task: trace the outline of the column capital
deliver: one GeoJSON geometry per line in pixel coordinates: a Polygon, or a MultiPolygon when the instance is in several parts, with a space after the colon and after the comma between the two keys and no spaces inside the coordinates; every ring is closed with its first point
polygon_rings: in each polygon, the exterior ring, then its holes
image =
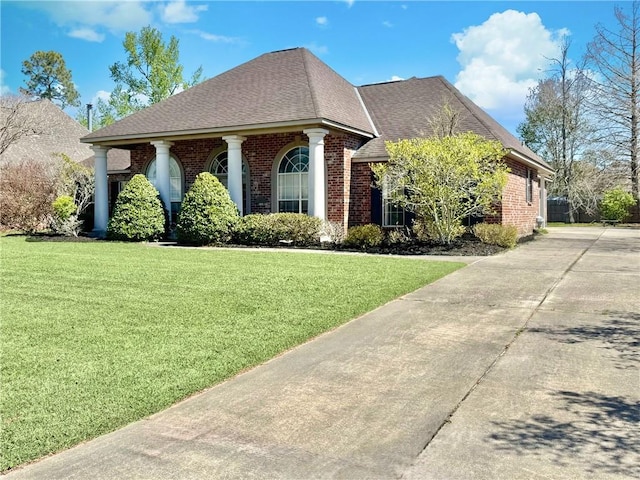
{"type": "Polygon", "coordinates": [[[222,139],[223,140],[230,146],[228,147],[240,146],[246,139],[247,138],[239,135],[229,135],[227,136],[223,136],[222,139]]]}
{"type": "Polygon", "coordinates": [[[91,145],[90,147],[94,152],[97,155],[101,153],[105,153],[105,155],[107,151],[111,149],[111,147],[108,147],[100,145],[91,145]]]}
{"type": "Polygon", "coordinates": [[[158,141],[153,141],[149,142],[158,150],[164,148],[170,149],[169,148],[174,145],[174,143],[166,140],[156,140],[158,141]]]}
{"type": "Polygon", "coordinates": [[[309,137],[310,141],[317,140],[321,140],[325,137],[324,136],[330,133],[329,130],[321,128],[309,128],[311,129],[307,129],[303,130],[303,133],[307,135],[309,137]]]}

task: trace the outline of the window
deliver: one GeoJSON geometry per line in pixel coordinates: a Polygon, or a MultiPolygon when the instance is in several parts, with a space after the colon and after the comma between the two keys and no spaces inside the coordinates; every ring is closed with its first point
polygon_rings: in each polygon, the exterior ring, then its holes
{"type": "MultiPolygon", "coordinates": [[[[228,154],[226,150],[217,155],[211,163],[209,170],[213,175],[217,177],[220,182],[228,189],[228,154]]],[[[243,213],[245,214],[250,213],[250,200],[249,177],[247,165],[243,160],[242,167],[243,201],[243,213]]]]}
{"type": "Polygon", "coordinates": [[[304,213],[308,213],[308,181],[309,159],[309,151],[308,147],[296,147],[287,152],[283,157],[279,164],[277,176],[278,212],[304,213]]]}
{"type": "Polygon", "coordinates": [[[382,195],[382,227],[397,227],[405,225],[405,211],[399,206],[393,203],[389,190],[386,185],[384,185],[382,195]]]}
{"type": "Polygon", "coordinates": [[[533,173],[531,169],[527,169],[526,186],[526,202],[528,203],[532,203],[533,197],[533,173]]]}
{"type": "MultiPolygon", "coordinates": [[[[183,185],[181,169],[176,159],[170,156],[169,161],[170,191],[171,211],[172,222],[174,221],[181,204],[183,192],[183,185]]],[[[154,158],[149,164],[147,168],[146,175],[147,179],[157,188],[156,177],[156,159],[154,158]]]]}

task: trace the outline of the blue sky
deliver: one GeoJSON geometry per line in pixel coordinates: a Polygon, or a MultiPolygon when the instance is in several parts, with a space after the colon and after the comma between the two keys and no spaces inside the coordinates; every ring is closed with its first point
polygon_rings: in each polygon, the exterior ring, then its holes
{"type": "Polygon", "coordinates": [[[444,76],[512,132],[523,119],[523,106],[527,91],[548,69],[548,58],[556,57],[559,37],[566,33],[571,40],[570,58],[578,61],[594,34],[594,24],[601,23],[615,28],[614,2],[560,1],[476,1],[472,2],[398,1],[225,1],[15,1],[0,2],[1,25],[0,76],[2,93],[16,93],[24,83],[20,63],[37,50],[56,50],[62,54],[85,104],[109,93],[114,85],[109,76],[109,65],[125,59],[122,43],[125,33],[149,25],[159,28],[167,41],[174,34],[180,41],[181,60],[188,75],[202,64],[205,76],[209,78],[267,52],[299,46],[306,47],[353,84],[358,85],[412,77],[444,76]]]}

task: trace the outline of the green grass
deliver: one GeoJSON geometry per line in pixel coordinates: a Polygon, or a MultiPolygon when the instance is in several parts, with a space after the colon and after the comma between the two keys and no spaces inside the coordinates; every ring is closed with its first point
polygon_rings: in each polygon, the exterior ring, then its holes
{"type": "Polygon", "coordinates": [[[23,237],[1,237],[0,325],[1,345],[0,369],[1,471],[73,445],[142,418],[343,323],[386,302],[460,268],[462,264],[367,256],[325,255],[302,253],[156,248],[138,244],[104,243],[29,242],[23,237]]]}
{"type": "Polygon", "coordinates": [[[553,222],[548,222],[546,227],[600,227],[603,225],[599,222],[583,223],[575,223],[553,222]]]}

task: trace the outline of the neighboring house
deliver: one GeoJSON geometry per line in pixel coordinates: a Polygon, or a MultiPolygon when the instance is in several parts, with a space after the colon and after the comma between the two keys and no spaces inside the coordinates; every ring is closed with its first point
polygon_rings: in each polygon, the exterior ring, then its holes
{"type": "Polygon", "coordinates": [[[15,117],[9,118],[10,112],[3,111],[2,120],[2,128],[19,130],[17,137],[0,156],[0,161],[8,163],[17,163],[25,161],[53,162],[59,154],[64,154],[74,161],[79,162],[92,155],[92,151],[88,145],[80,142],[80,138],[86,135],[90,132],[48,99],[32,101],[25,101],[17,100],[11,103],[11,108],[15,110],[15,117]]]}
{"type": "MultiPolygon", "coordinates": [[[[0,128],[19,129],[19,133],[4,152],[0,156],[0,163],[18,163],[26,161],[38,161],[54,166],[60,159],[62,153],[72,160],[93,169],[94,153],[89,145],[79,140],[89,134],[89,130],[68,115],[59,107],[47,99],[28,101],[16,99],[2,107],[2,117],[0,117],[0,128]]],[[[121,185],[117,180],[126,180],[130,175],[130,151],[120,149],[110,149],[108,155],[109,180],[112,187],[109,198],[114,201],[121,185]]]]}
{"type": "Polygon", "coordinates": [[[104,233],[108,219],[107,151],[114,147],[131,150],[130,174],[143,173],[155,184],[164,202],[175,214],[186,191],[200,172],[210,171],[224,183],[241,213],[302,212],[347,226],[373,222],[390,227],[402,224],[405,215],[384,199],[384,194],[373,188],[369,163],[388,160],[384,142],[430,135],[429,119],[439,112],[445,102],[460,113],[460,130],[475,132],[488,138],[499,140],[510,152],[505,159],[511,170],[498,215],[491,220],[517,226],[521,235],[529,234],[536,224],[536,216],[544,216],[545,180],[553,173],[551,168],[442,77],[408,80],[355,87],[303,47],[265,54],[84,137],[82,141],[93,145],[96,162],[96,230],[104,233]]]}

